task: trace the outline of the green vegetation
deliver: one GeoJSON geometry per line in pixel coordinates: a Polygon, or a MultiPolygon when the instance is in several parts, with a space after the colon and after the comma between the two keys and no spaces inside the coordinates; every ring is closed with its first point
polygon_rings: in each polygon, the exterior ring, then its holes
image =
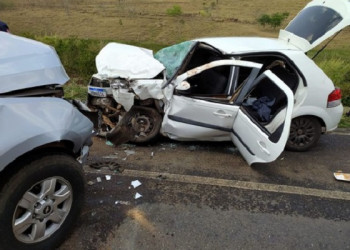
{"type": "Polygon", "coordinates": [[[315,60],[318,65],[330,78],[333,82],[335,86],[340,87],[342,91],[342,101],[345,106],[350,106],[350,53],[348,50],[332,49],[327,49],[321,53],[315,60]]]}
{"type": "Polygon", "coordinates": [[[266,14],[261,15],[257,20],[257,22],[261,25],[265,27],[267,25],[274,29],[281,26],[284,20],[285,21],[289,15],[288,11],[283,13],[275,13],[270,15],[266,14]]]}
{"type": "Polygon", "coordinates": [[[180,6],[176,5],[175,5],[171,8],[167,9],[166,13],[168,14],[166,15],[174,16],[178,16],[182,15],[182,10],[180,6]]]}
{"type": "Polygon", "coordinates": [[[65,84],[64,87],[65,98],[68,99],[78,99],[83,101],[87,99],[87,82],[85,85],[79,84],[72,79],[69,83],[65,84]]]}
{"type": "Polygon", "coordinates": [[[350,117],[346,116],[346,113],[350,111],[350,107],[344,107],[344,111],[343,116],[339,124],[338,125],[339,128],[350,128],[350,117]]]}

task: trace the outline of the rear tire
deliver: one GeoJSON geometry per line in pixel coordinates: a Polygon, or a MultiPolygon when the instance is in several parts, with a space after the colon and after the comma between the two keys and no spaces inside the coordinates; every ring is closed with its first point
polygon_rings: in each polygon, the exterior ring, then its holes
{"type": "Polygon", "coordinates": [[[291,125],[289,138],[286,145],[286,149],[290,151],[296,151],[301,152],[306,151],[315,146],[319,139],[322,131],[321,129],[321,125],[317,118],[309,116],[305,116],[301,117],[293,118],[291,125]]]}
{"type": "Polygon", "coordinates": [[[20,167],[16,173],[9,178],[4,178],[6,182],[1,191],[0,196],[0,246],[6,246],[6,249],[25,249],[29,250],[44,249],[54,249],[60,245],[70,232],[80,213],[84,199],[84,177],[81,165],[73,157],[63,154],[55,154],[37,159],[20,167]]]}

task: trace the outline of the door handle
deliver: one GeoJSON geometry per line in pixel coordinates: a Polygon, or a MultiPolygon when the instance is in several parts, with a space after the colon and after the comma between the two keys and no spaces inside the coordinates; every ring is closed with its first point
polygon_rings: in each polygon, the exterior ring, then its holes
{"type": "Polygon", "coordinates": [[[262,141],[258,141],[258,144],[261,150],[268,155],[270,155],[270,153],[266,147],[265,143],[262,141]]]}
{"type": "Polygon", "coordinates": [[[227,114],[222,111],[221,112],[219,111],[212,113],[216,116],[227,118],[229,118],[233,116],[231,114],[227,114]]]}

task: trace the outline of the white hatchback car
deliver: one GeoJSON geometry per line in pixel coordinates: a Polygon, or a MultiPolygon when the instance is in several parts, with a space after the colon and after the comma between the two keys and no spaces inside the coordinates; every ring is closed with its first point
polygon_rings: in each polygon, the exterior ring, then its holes
{"type": "Polygon", "coordinates": [[[337,127],[343,111],[340,89],[335,88],[332,82],[324,73],[305,53],[336,33],[350,23],[349,17],[350,5],[349,0],[327,1],[314,0],[307,5],[289,24],[285,30],[281,30],[278,39],[269,38],[243,37],[206,38],[185,42],[162,49],[153,57],[152,52],[144,49],[115,43],[111,43],[101,50],[96,59],[98,73],[93,76],[89,85],[89,106],[98,110],[101,118],[99,124],[113,130],[107,133],[107,138],[116,144],[126,141],[143,143],[153,140],[159,133],[177,140],[196,140],[219,141],[232,140],[249,164],[257,162],[269,162],[275,160],[286,147],[298,151],[304,151],[315,145],[322,133],[333,130],[337,127]]]}

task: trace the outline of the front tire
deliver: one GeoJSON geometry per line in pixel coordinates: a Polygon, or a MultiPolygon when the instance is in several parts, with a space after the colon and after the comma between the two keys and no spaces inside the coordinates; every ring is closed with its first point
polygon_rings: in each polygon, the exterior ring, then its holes
{"type": "Polygon", "coordinates": [[[309,116],[302,117],[298,117],[293,119],[291,125],[289,138],[286,145],[286,149],[290,151],[296,151],[301,152],[306,151],[315,146],[319,139],[322,131],[321,129],[321,125],[317,118],[309,116]]]}
{"type": "Polygon", "coordinates": [[[2,181],[7,181],[0,192],[0,246],[6,246],[6,249],[26,249],[30,250],[43,249],[54,249],[61,244],[71,230],[79,215],[84,199],[84,175],[80,164],[73,157],[63,154],[57,154],[55,155],[45,156],[28,163],[22,167],[10,178],[2,181]]]}
{"type": "Polygon", "coordinates": [[[147,107],[133,107],[130,111],[126,113],[123,119],[126,121],[128,127],[132,129],[134,135],[130,141],[136,144],[141,144],[150,143],[154,142],[157,138],[159,134],[160,129],[162,120],[161,116],[155,109],[147,107]]]}

